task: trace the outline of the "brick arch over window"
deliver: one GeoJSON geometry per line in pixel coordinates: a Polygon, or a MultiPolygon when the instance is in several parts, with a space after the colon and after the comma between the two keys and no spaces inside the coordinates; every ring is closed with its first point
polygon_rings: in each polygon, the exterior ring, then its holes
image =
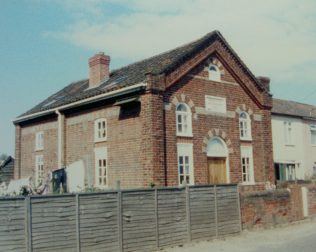
{"type": "Polygon", "coordinates": [[[210,140],[214,137],[218,137],[222,139],[225,143],[227,147],[228,151],[229,154],[233,153],[233,149],[231,140],[228,138],[226,132],[222,130],[218,129],[211,129],[210,131],[209,129],[208,135],[203,139],[202,152],[206,154],[207,154],[207,146],[210,140]]]}
{"type": "Polygon", "coordinates": [[[180,94],[182,95],[177,95],[173,97],[173,98],[171,103],[172,107],[173,105],[175,110],[176,108],[179,103],[183,103],[187,104],[190,108],[194,119],[198,118],[197,117],[197,116],[194,103],[190,97],[184,94],[180,94]]]}
{"type": "Polygon", "coordinates": [[[225,74],[225,70],[222,64],[217,58],[213,57],[212,57],[206,61],[206,65],[204,66],[209,67],[210,64],[216,65],[220,71],[221,75],[224,75],[225,74]]]}
{"type": "Polygon", "coordinates": [[[241,104],[243,105],[237,107],[235,111],[238,116],[239,119],[239,115],[243,112],[247,112],[250,118],[253,116],[253,112],[251,108],[247,107],[245,104],[241,104]]]}

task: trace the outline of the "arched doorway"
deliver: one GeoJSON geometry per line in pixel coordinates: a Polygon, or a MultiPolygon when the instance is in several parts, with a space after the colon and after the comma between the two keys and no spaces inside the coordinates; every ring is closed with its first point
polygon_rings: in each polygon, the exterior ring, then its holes
{"type": "Polygon", "coordinates": [[[228,154],[228,150],[226,145],[224,141],[219,137],[212,137],[208,142],[207,146],[207,150],[208,164],[207,163],[208,169],[208,182],[211,184],[222,184],[229,183],[229,169],[228,154]]]}

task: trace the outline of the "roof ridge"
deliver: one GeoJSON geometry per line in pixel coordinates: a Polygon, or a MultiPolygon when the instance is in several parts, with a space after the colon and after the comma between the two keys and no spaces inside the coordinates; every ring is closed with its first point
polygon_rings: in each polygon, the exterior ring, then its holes
{"type": "Polygon", "coordinates": [[[306,105],[312,107],[316,107],[316,105],[314,105],[310,104],[297,101],[284,99],[278,98],[273,98],[273,100],[276,100],[288,102],[292,102],[297,104],[306,105]]]}
{"type": "Polygon", "coordinates": [[[220,34],[220,32],[216,30],[215,30],[211,32],[210,32],[203,36],[199,38],[181,45],[171,49],[165,51],[151,56],[147,58],[140,60],[134,62],[121,67],[113,70],[110,73],[110,75],[114,73],[129,67],[133,65],[139,64],[143,62],[145,62],[160,56],[167,54],[185,47],[198,42],[199,41],[203,40],[206,38],[211,36],[215,34],[220,34]]]}

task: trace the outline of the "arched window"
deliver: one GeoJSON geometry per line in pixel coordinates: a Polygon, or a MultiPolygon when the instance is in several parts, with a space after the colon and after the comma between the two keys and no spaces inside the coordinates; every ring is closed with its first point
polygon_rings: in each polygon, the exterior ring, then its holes
{"type": "Polygon", "coordinates": [[[239,116],[240,135],[240,139],[245,140],[251,140],[251,121],[249,115],[245,112],[241,112],[239,116]]]}
{"type": "Polygon", "coordinates": [[[221,73],[218,67],[214,64],[211,64],[208,66],[209,80],[220,81],[221,79],[221,73]]]}
{"type": "Polygon", "coordinates": [[[191,111],[188,105],[187,105],[183,103],[179,103],[176,108],[176,117],[177,135],[182,136],[192,136],[192,124],[191,111]]]}

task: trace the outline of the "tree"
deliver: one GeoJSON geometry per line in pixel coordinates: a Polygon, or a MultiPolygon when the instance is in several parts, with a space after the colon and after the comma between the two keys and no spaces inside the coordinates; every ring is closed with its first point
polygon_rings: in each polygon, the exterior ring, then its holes
{"type": "Polygon", "coordinates": [[[7,154],[3,153],[1,154],[0,155],[0,161],[6,160],[9,156],[7,154]]]}

